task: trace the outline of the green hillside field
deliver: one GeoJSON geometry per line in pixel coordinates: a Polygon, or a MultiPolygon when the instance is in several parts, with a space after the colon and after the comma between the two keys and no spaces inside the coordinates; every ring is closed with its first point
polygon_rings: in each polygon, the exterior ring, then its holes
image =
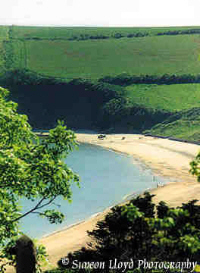
{"type": "Polygon", "coordinates": [[[144,130],[144,133],[150,133],[154,135],[179,138],[182,139],[186,139],[192,141],[200,141],[200,84],[182,84],[162,85],[158,85],[150,84],[152,85],[142,84],[129,85],[131,86],[126,87],[126,94],[129,100],[129,104],[137,104],[146,108],[150,107],[156,110],[163,110],[168,111],[174,113],[173,115],[162,122],[152,127],[152,129],[147,131],[144,130]]]}
{"type": "MultiPolygon", "coordinates": [[[[5,60],[2,70],[7,69],[25,68],[44,75],[71,78],[86,78],[97,79],[106,76],[115,76],[123,73],[127,73],[136,75],[145,74],[153,75],[172,74],[198,74],[200,70],[200,34],[174,35],[166,35],[156,36],[160,32],[164,32],[178,30],[184,31],[196,28],[65,28],[23,27],[11,26],[9,27],[0,27],[0,37],[4,35],[4,40],[9,41],[10,45],[5,45],[8,49],[3,53],[9,55],[4,57],[5,60]],[[147,34],[150,36],[126,38],[128,34],[137,34],[135,33],[147,34]],[[122,38],[114,38],[116,34],[120,34],[122,38]],[[78,40],[69,40],[71,37],[77,37],[78,40]],[[101,39],[89,39],[92,37],[98,37],[101,39]],[[109,38],[103,40],[104,36],[109,38]]],[[[3,66],[1,62],[0,66],[3,66]]]]}
{"type": "Polygon", "coordinates": [[[28,114],[33,125],[39,128],[51,128],[55,123],[55,117],[66,119],[72,126],[84,128],[88,127],[93,128],[121,132],[148,132],[154,134],[177,137],[191,140],[200,141],[199,115],[200,102],[200,27],[170,28],[105,28],[33,27],[1,26],[0,31],[0,83],[11,90],[11,97],[17,98],[21,109],[28,114]],[[120,83],[109,81],[105,84],[100,84],[102,78],[111,77],[117,79],[119,75],[127,75],[140,78],[136,85],[126,82],[120,83]],[[39,118],[39,114],[34,108],[40,107],[44,120],[39,118]],[[154,84],[153,77],[163,78],[161,82],[154,84]],[[115,96],[116,85],[120,85],[120,92],[115,96]],[[55,101],[56,97],[56,110],[50,101],[55,101]],[[180,77],[169,82],[169,77],[180,77]],[[101,101],[95,99],[96,91],[101,101]],[[93,110],[87,112],[88,104],[93,110]],[[147,82],[142,80],[148,75],[147,82]],[[48,95],[48,90],[51,90],[51,95],[48,95]],[[56,92],[59,86],[60,93],[56,92]],[[83,80],[73,81],[78,78],[83,80]],[[111,93],[107,96],[108,89],[111,93]],[[67,102],[66,108],[63,102],[67,102]],[[99,91],[103,94],[101,98],[99,91]]]}
{"type": "MultiPolygon", "coordinates": [[[[177,36],[161,36],[143,37],[135,39],[130,39],[126,38],[120,39],[96,40],[76,41],[70,41],[58,40],[54,41],[44,40],[40,41],[32,40],[28,40],[21,42],[22,51],[25,51],[22,55],[26,57],[27,69],[50,76],[54,76],[70,78],[88,78],[97,79],[104,76],[114,76],[124,72],[137,75],[143,74],[160,75],[168,73],[185,74],[198,74],[200,71],[200,35],[181,35],[177,36]]],[[[17,42],[13,43],[14,48],[18,46],[17,42]]],[[[14,63],[13,68],[18,67],[14,63]]]]}
{"type": "MultiPolygon", "coordinates": [[[[152,35],[150,36],[157,35],[160,33],[165,33],[169,31],[184,31],[199,30],[199,27],[156,27],[152,28],[138,27],[98,27],[45,27],[23,26],[11,26],[10,29],[12,33],[12,38],[19,39],[31,39],[35,38],[40,39],[71,39],[75,38],[79,39],[83,39],[83,37],[88,38],[92,36],[93,38],[99,36],[97,37],[103,36],[108,38],[117,37],[126,37],[127,35],[136,34],[138,33],[152,35]],[[114,36],[117,34],[121,34],[121,36],[114,36]]],[[[3,28],[8,28],[6,27],[0,27],[3,28]]]]}
{"type": "Polygon", "coordinates": [[[174,84],[170,85],[140,84],[131,85],[126,88],[127,94],[126,92],[128,98],[131,103],[135,103],[145,107],[149,107],[162,110],[166,110],[171,112],[175,112],[184,110],[188,110],[194,107],[200,107],[200,84],[174,84]]]}

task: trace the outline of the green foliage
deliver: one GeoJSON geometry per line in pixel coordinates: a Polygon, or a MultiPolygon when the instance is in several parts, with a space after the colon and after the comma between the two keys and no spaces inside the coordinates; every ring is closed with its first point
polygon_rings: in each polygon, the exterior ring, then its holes
{"type": "Polygon", "coordinates": [[[197,177],[198,182],[200,182],[200,151],[195,158],[190,164],[191,167],[190,172],[197,177]]]}
{"type": "Polygon", "coordinates": [[[178,30],[179,29],[175,30],[171,30],[157,33],[157,35],[177,35],[192,34],[200,34],[200,29],[197,29],[193,28],[195,29],[181,30],[182,29],[178,30]]]}
{"type": "Polygon", "coordinates": [[[75,79],[71,81],[64,79],[46,77],[27,70],[16,69],[16,70],[6,72],[0,80],[0,84],[10,89],[11,93],[10,97],[19,103],[19,111],[28,115],[29,115],[29,119],[32,126],[43,129],[52,127],[56,122],[59,119],[67,120],[69,126],[73,128],[87,128],[105,126],[102,117],[102,106],[112,99],[116,98],[120,98],[124,96],[124,91],[123,87],[101,82],[92,81],[81,79],[75,79]]]}
{"type": "Polygon", "coordinates": [[[123,117],[123,113],[126,107],[128,107],[127,101],[126,99],[122,97],[123,98],[114,98],[110,100],[104,105],[102,111],[103,109],[103,115],[107,115],[108,117],[108,119],[113,119],[113,121],[117,121],[117,120],[122,118],[123,117]]]}
{"type": "Polygon", "coordinates": [[[55,210],[45,210],[45,211],[39,214],[42,217],[46,217],[49,221],[49,222],[53,224],[54,223],[62,223],[62,222],[64,219],[64,214],[62,214],[62,213],[55,210]]]}
{"type": "Polygon", "coordinates": [[[145,84],[149,84],[154,85],[156,84],[161,85],[165,84],[167,85],[187,83],[198,83],[200,82],[200,78],[199,74],[195,75],[191,74],[173,74],[153,75],[131,75],[127,73],[122,73],[122,74],[114,76],[107,76],[100,79],[99,80],[99,81],[117,85],[126,86],[132,85],[134,86],[132,86],[126,89],[131,90],[135,86],[132,84],[145,84]]]}
{"type": "Polygon", "coordinates": [[[46,267],[44,266],[48,265],[48,255],[46,251],[46,248],[42,245],[38,245],[37,243],[36,250],[36,257],[37,263],[36,265],[38,273],[42,272],[42,267],[46,267]]]}
{"type": "Polygon", "coordinates": [[[136,133],[141,132],[145,129],[150,128],[156,124],[161,122],[171,115],[171,113],[166,111],[159,110],[151,108],[147,108],[134,104],[129,103],[129,100],[125,98],[119,99],[114,99],[105,104],[103,108],[102,107],[102,112],[103,128],[110,127],[116,132],[127,132],[131,133],[135,132],[136,133]]]}
{"type": "MultiPolygon", "coordinates": [[[[144,268],[137,269],[138,263],[137,261],[145,258],[147,261],[158,262],[179,262],[189,260],[194,262],[199,261],[200,253],[200,242],[199,244],[200,232],[199,226],[200,220],[200,206],[196,204],[197,200],[191,201],[177,208],[170,208],[164,202],[160,202],[156,207],[152,202],[152,195],[147,192],[142,196],[132,200],[127,204],[123,206],[117,206],[111,209],[111,212],[107,214],[104,220],[98,222],[94,230],[88,233],[92,240],[92,244],[88,244],[88,247],[75,252],[68,255],[69,263],[67,267],[62,264],[62,260],[58,263],[61,269],[60,271],[72,268],[72,260],[85,261],[105,261],[105,272],[112,272],[109,268],[109,261],[116,259],[119,261],[129,261],[133,259],[136,268],[127,272],[162,272],[158,270],[152,269],[142,269],[144,268]]],[[[171,270],[161,271],[163,272],[188,272],[188,269],[183,271],[176,269],[175,271],[171,270]]],[[[91,272],[99,272],[94,270],[91,272]]],[[[126,272],[121,270],[120,272],[126,272]]]]}
{"type": "Polygon", "coordinates": [[[2,63],[0,63],[0,67],[2,71],[1,70],[1,74],[2,76],[3,72],[11,70],[15,68],[26,68],[26,50],[24,46],[23,42],[19,41],[15,41],[8,39],[6,39],[2,41],[2,46],[1,53],[2,63]]]}
{"type": "Polygon", "coordinates": [[[74,133],[66,128],[63,123],[59,122],[56,128],[49,131],[49,136],[41,140],[33,133],[25,115],[21,115],[17,113],[17,104],[4,98],[9,94],[7,90],[1,88],[0,91],[0,180],[0,219],[1,224],[0,231],[0,240],[1,262],[4,257],[8,257],[7,253],[8,245],[13,245],[16,237],[20,234],[18,223],[20,219],[31,213],[36,213],[45,217],[52,223],[60,223],[63,219],[63,214],[55,210],[48,210],[41,212],[42,209],[53,202],[57,196],[61,196],[66,200],[71,201],[72,193],[70,189],[71,182],[79,185],[79,176],[72,171],[63,161],[63,157],[70,152],[73,148],[77,146],[74,133]],[[31,209],[24,213],[21,212],[20,201],[21,196],[33,201],[37,199],[37,204],[31,209]]]}
{"type": "Polygon", "coordinates": [[[4,53],[5,51],[4,58],[4,65],[6,70],[14,68],[13,67],[13,57],[14,59],[13,52],[13,45],[12,41],[8,40],[4,41],[3,40],[4,53]]]}

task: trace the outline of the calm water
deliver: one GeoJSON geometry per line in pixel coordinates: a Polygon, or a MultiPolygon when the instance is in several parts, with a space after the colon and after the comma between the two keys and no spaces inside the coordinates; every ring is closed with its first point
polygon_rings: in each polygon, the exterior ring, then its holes
{"type": "MultiPolygon", "coordinates": [[[[103,210],[108,207],[114,205],[123,200],[123,198],[127,195],[140,192],[148,188],[155,187],[158,182],[165,182],[163,178],[154,176],[151,171],[135,161],[134,162],[132,157],[113,152],[102,148],[87,144],[81,144],[78,150],[74,151],[67,157],[66,162],[70,168],[71,168],[81,176],[81,189],[74,185],[72,186],[73,197],[72,195],[73,203],[58,198],[55,203],[60,205],[60,209],[66,216],[65,221],[60,225],[51,224],[46,220],[39,217],[33,214],[26,216],[21,222],[21,227],[22,231],[30,236],[37,238],[57,230],[65,226],[70,225],[83,220],[88,217],[103,210]]],[[[25,212],[26,211],[33,206],[33,202],[23,200],[22,204],[25,212]]],[[[57,208],[54,205],[53,208],[57,208]]]]}

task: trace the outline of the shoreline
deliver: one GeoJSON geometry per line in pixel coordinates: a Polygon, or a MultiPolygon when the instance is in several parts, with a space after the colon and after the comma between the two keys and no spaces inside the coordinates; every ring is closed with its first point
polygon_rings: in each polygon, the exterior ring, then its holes
{"type": "MultiPolygon", "coordinates": [[[[73,227],[81,224],[86,222],[92,218],[94,218],[99,215],[103,214],[105,211],[109,210],[114,207],[125,203],[138,196],[142,194],[146,191],[150,192],[158,188],[155,185],[154,186],[151,186],[144,190],[133,191],[128,193],[123,196],[121,200],[110,206],[103,209],[103,210],[96,212],[88,217],[87,217],[72,224],[68,225],[65,226],[52,232],[50,232],[41,236],[38,240],[42,240],[43,239],[54,235],[54,234],[62,232],[67,230],[73,227]]],[[[118,150],[115,150],[108,147],[102,147],[101,145],[97,145],[107,150],[109,150],[108,151],[126,156],[132,159],[133,161],[132,163],[138,167],[142,171],[146,171],[146,170],[150,171],[151,174],[153,179],[155,179],[158,177],[162,178],[166,181],[163,181],[162,186],[166,185],[170,183],[178,182],[180,181],[173,177],[162,177],[159,175],[154,173],[152,169],[143,162],[137,158],[133,158],[129,153],[125,153],[118,150]]],[[[87,144],[97,146],[96,144],[85,142],[84,142],[78,141],[83,144],[87,144]]],[[[96,132],[88,133],[98,135],[96,132]]],[[[80,133],[75,133],[78,134],[80,133]]]]}
{"type": "MultiPolygon", "coordinates": [[[[149,136],[130,134],[117,134],[107,135],[105,139],[101,140],[98,139],[98,134],[92,134],[76,133],[77,141],[81,143],[87,143],[100,146],[113,151],[132,156],[134,162],[142,163],[145,168],[150,168],[153,174],[164,177],[167,182],[165,185],[160,186],[156,188],[148,189],[149,193],[157,195],[153,199],[155,203],[159,203],[162,200],[166,202],[171,206],[177,206],[190,200],[200,198],[200,184],[197,183],[196,178],[189,174],[189,163],[197,154],[200,150],[200,145],[173,141],[174,140],[159,139],[149,136]]],[[[82,221],[63,228],[52,233],[46,235],[39,239],[39,242],[46,246],[47,252],[49,255],[49,262],[55,267],[57,262],[60,258],[65,256],[69,253],[77,250],[86,245],[90,240],[87,234],[87,230],[94,230],[96,223],[104,218],[111,208],[111,206],[103,211],[90,216],[82,221]]],[[[134,193],[130,193],[124,197],[129,198],[133,197],[134,193]]],[[[129,201],[125,199],[120,202],[121,204],[129,201]]]]}
{"type": "MultiPolygon", "coordinates": [[[[116,206],[124,204],[134,198],[138,196],[143,194],[146,190],[147,191],[151,192],[157,189],[157,187],[151,187],[144,190],[139,191],[130,193],[123,196],[123,198],[118,202],[111,206],[107,207],[101,211],[95,213],[90,216],[83,219],[72,224],[68,225],[65,226],[52,232],[46,234],[39,238],[38,241],[39,241],[63,232],[87,222],[88,221],[101,215],[104,214],[105,211],[110,211],[110,209],[116,206]]],[[[170,183],[174,183],[174,181],[161,185],[163,186],[166,185],[170,183]]]]}
{"type": "Polygon", "coordinates": [[[99,134],[95,133],[90,134],[84,133],[76,133],[77,142],[95,145],[100,146],[109,150],[123,154],[131,156],[135,162],[141,163],[146,167],[152,170],[155,175],[158,175],[163,177],[181,180],[185,178],[191,180],[189,181],[193,181],[196,179],[189,173],[189,163],[197,154],[200,150],[200,145],[196,144],[183,142],[179,142],[175,140],[171,140],[167,138],[160,138],[138,134],[108,134],[103,140],[99,140],[98,137],[99,134]],[[182,156],[186,160],[185,164],[181,164],[180,166],[179,162],[173,162],[174,166],[169,162],[173,159],[173,155],[181,157],[182,156]],[[167,156],[162,155],[161,157],[158,153],[160,152],[168,153],[167,156]],[[138,146],[130,147],[133,145],[137,145],[138,146]],[[122,140],[123,136],[126,139],[122,140]]]}

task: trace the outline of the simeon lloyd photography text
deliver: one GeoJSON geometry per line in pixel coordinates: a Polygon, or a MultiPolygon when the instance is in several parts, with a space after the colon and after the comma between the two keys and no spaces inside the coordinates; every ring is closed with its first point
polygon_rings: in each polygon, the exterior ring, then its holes
{"type": "MultiPolygon", "coordinates": [[[[145,259],[134,262],[132,258],[130,261],[123,262],[116,259],[109,261],[109,268],[110,270],[114,270],[122,272],[127,272],[127,270],[130,270],[135,268],[138,269],[143,269],[151,270],[149,269],[160,270],[174,270],[176,269],[181,271],[179,272],[183,272],[183,270],[187,270],[187,272],[194,272],[194,270],[197,264],[197,262],[190,262],[188,258],[186,262],[163,262],[159,261],[156,262],[148,261],[145,259]]],[[[86,262],[80,262],[77,260],[73,260],[71,266],[72,269],[88,269],[92,270],[93,269],[104,270],[106,267],[106,263],[102,261],[86,262]]],[[[69,259],[65,258],[62,258],[62,264],[65,266],[69,264],[69,259]]]]}

